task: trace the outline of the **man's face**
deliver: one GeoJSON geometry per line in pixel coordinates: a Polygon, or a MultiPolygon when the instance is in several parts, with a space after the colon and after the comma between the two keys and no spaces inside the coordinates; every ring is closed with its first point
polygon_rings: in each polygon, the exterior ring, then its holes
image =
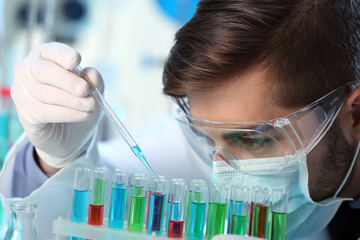
{"type": "MultiPolygon", "coordinates": [[[[195,118],[219,122],[243,122],[266,121],[286,116],[304,107],[285,108],[280,106],[275,101],[274,90],[270,91],[268,83],[265,83],[265,73],[258,71],[252,71],[240,76],[229,84],[217,90],[204,94],[189,94],[188,96],[190,115],[195,118]]],[[[335,124],[324,138],[310,153],[307,158],[309,173],[309,183],[310,195],[317,202],[333,195],[344,177],[353,153],[350,148],[346,148],[348,145],[342,136],[340,128],[335,124]],[[342,159],[341,164],[337,164],[337,159],[342,159]],[[339,167],[344,170],[339,171],[339,167]]]]}

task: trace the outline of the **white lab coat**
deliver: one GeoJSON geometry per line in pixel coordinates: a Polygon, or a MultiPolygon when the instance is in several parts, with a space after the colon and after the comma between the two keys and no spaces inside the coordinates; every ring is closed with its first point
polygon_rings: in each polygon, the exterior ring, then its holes
{"type": "MultiPolygon", "coordinates": [[[[124,168],[130,172],[143,172],[150,176],[151,175],[143,165],[134,155],[122,138],[103,143],[99,143],[98,148],[94,139],[86,154],[76,160],[47,180],[44,184],[22,200],[36,202],[38,205],[38,210],[36,226],[39,240],[47,240],[54,239],[55,235],[52,232],[52,221],[60,216],[69,220],[71,212],[73,187],[75,170],[77,166],[84,166],[93,167],[97,165],[104,165],[110,167],[124,168]]],[[[211,168],[197,156],[191,148],[182,134],[179,126],[175,119],[170,116],[161,116],[153,124],[134,134],[134,137],[141,148],[153,169],[157,174],[165,176],[169,179],[174,177],[187,179],[200,178],[211,182],[211,168]]],[[[26,137],[22,136],[9,152],[4,166],[0,176],[0,193],[4,208],[8,210],[8,203],[15,200],[11,195],[13,172],[16,149],[26,137]]],[[[103,214],[107,213],[106,207],[103,214]]]]}

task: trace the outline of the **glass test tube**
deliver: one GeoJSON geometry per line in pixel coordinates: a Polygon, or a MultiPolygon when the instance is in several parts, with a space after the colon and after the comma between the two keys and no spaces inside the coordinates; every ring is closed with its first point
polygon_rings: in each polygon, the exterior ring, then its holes
{"type": "Polygon", "coordinates": [[[0,130],[1,128],[0,135],[0,170],[5,160],[5,159],[8,149],[10,142],[10,116],[11,102],[10,89],[7,87],[1,87],[0,85],[0,130]]]}
{"type": "Polygon", "coordinates": [[[267,188],[259,188],[255,190],[253,197],[254,195],[254,200],[253,202],[254,204],[252,220],[251,225],[252,223],[251,232],[251,236],[253,236],[261,238],[267,238],[268,236],[268,224],[269,218],[268,220],[269,210],[269,196],[270,196],[267,188]]]}
{"type": "Polygon", "coordinates": [[[228,222],[229,228],[228,233],[232,234],[243,235],[247,235],[248,213],[248,207],[251,194],[251,190],[246,187],[237,185],[233,185],[231,188],[230,198],[229,215],[228,222]]]}
{"type": "MultiPolygon", "coordinates": [[[[86,209],[87,211],[89,192],[90,186],[91,170],[88,168],[81,167],[77,167],[75,173],[73,196],[73,198],[71,216],[71,221],[74,222],[85,222],[86,220],[86,209]]],[[[74,237],[70,236],[68,240],[80,240],[83,238],[74,237]]]]}
{"type": "Polygon", "coordinates": [[[91,225],[102,225],[103,223],[103,211],[104,207],[106,190],[107,186],[107,179],[108,169],[105,167],[97,167],[93,170],[92,183],[92,188],[91,203],[89,206],[89,213],[88,224],[91,225]]]}
{"type": "Polygon", "coordinates": [[[110,208],[109,213],[108,224],[109,228],[123,228],[124,222],[124,218],[126,202],[127,191],[128,183],[128,174],[127,170],[123,169],[114,169],[113,172],[113,177],[111,195],[110,208]]]}
{"type": "Polygon", "coordinates": [[[288,201],[289,191],[285,189],[280,188],[276,188],[272,190],[271,212],[270,230],[269,237],[270,240],[284,240],[285,238],[285,233],[287,214],[288,201]]]}
{"type": "Polygon", "coordinates": [[[186,218],[189,220],[188,226],[188,239],[202,239],[203,237],[206,206],[206,203],[208,199],[208,186],[206,182],[202,180],[196,180],[191,182],[189,194],[190,195],[190,203],[188,206],[188,213],[190,216],[186,218]]]}
{"type": "Polygon", "coordinates": [[[163,176],[158,176],[158,179],[152,176],[149,188],[149,200],[147,220],[147,233],[152,234],[150,233],[156,232],[157,235],[160,235],[162,233],[165,208],[167,185],[167,179],[163,176]]]}
{"type": "Polygon", "coordinates": [[[188,236],[190,220],[191,212],[192,194],[193,190],[192,189],[194,188],[193,185],[206,184],[206,181],[201,179],[194,179],[190,180],[188,192],[187,199],[187,209],[185,225],[185,235],[188,236]]]}
{"type": "MultiPolygon", "coordinates": [[[[166,227],[165,231],[168,232],[168,227],[169,223],[170,215],[172,209],[170,208],[172,207],[171,202],[173,197],[172,196],[174,193],[174,184],[181,184],[181,183],[186,185],[186,189],[184,193],[184,197],[186,200],[186,195],[187,185],[185,180],[180,178],[172,178],[170,183],[170,187],[168,195],[167,215],[166,220],[166,227]]],[[[184,207],[186,206],[184,203],[184,207]]],[[[185,210],[185,208],[182,209],[185,210]]]]}
{"type": "Polygon", "coordinates": [[[90,183],[91,171],[89,168],[79,167],[77,167],[75,173],[74,187],[73,194],[72,210],[71,215],[71,221],[74,222],[85,222],[86,218],[86,212],[88,204],[88,195],[90,187],[90,183]]]}
{"type": "Polygon", "coordinates": [[[248,223],[249,221],[248,228],[248,235],[251,236],[252,228],[253,215],[254,205],[254,194],[257,189],[264,189],[264,187],[258,186],[254,186],[252,187],[250,203],[249,208],[249,219],[248,223]]]}
{"type": "Polygon", "coordinates": [[[184,214],[185,210],[187,185],[186,181],[183,179],[172,179],[169,194],[168,208],[167,223],[167,236],[173,238],[182,238],[183,234],[184,214]]]}
{"type": "Polygon", "coordinates": [[[213,183],[210,193],[208,212],[208,217],[206,229],[206,234],[208,239],[210,239],[216,235],[220,234],[224,234],[227,205],[228,197],[228,189],[224,183],[213,183]]]}
{"type": "Polygon", "coordinates": [[[130,205],[128,217],[128,231],[141,232],[143,231],[144,217],[145,206],[146,198],[146,192],[147,176],[143,173],[134,173],[131,178],[131,186],[130,201],[130,205]]]}

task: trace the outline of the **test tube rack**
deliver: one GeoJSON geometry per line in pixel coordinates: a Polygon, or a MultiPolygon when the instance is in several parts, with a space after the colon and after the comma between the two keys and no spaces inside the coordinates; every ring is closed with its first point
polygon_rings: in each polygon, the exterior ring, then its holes
{"type": "MultiPolygon", "coordinates": [[[[122,229],[116,229],[108,228],[106,224],[106,219],[104,219],[104,225],[101,226],[89,225],[86,223],[80,223],[72,222],[69,220],[59,217],[53,221],[53,226],[52,231],[56,236],[55,240],[63,240],[68,239],[69,236],[77,237],[86,239],[97,240],[117,239],[128,240],[139,240],[162,239],[174,239],[172,238],[168,238],[165,233],[161,235],[151,234],[147,234],[146,229],[141,233],[136,233],[127,231],[126,227],[122,229]]],[[[184,238],[176,238],[179,239],[186,239],[184,238]]]]}
{"type": "MultiPolygon", "coordinates": [[[[128,225],[126,219],[124,222],[124,226],[121,228],[113,228],[108,226],[108,218],[103,218],[102,224],[96,225],[88,224],[88,218],[87,216],[84,222],[76,222],[59,217],[53,221],[53,226],[52,231],[56,236],[56,240],[69,239],[70,236],[78,238],[95,240],[116,239],[132,240],[141,239],[145,240],[150,239],[174,239],[173,236],[168,238],[167,227],[162,227],[163,231],[149,233],[146,229],[146,222],[144,225],[143,230],[137,231],[130,231],[127,227],[128,225]]],[[[278,197],[274,198],[274,201],[270,201],[270,192],[265,188],[256,186],[251,191],[252,195],[251,199],[247,197],[248,198],[244,202],[250,201],[252,205],[246,205],[246,222],[242,223],[246,225],[245,230],[250,226],[254,229],[249,229],[248,234],[245,233],[246,238],[249,235],[260,237],[259,234],[264,232],[263,237],[268,238],[268,228],[270,223],[269,212],[269,203],[275,203],[274,207],[279,208],[280,212],[284,212],[283,227],[285,226],[286,222],[287,203],[288,197],[288,191],[284,189],[277,189],[278,197]],[[259,224],[256,217],[260,214],[256,210],[261,207],[266,208],[266,222],[257,229],[252,226],[255,222],[259,224]],[[282,199],[286,201],[278,201],[282,199]],[[285,209],[281,209],[284,205],[285,209]]],[[[206,228],[209,223],[209,215],[212,220],[216,211],[218,214],[217,208],[211,206],[211,214],[210,210],[211,203],[204,200],[209,208],[206,215],[208,219],[206,220],[204,212],[204,219],[206,222],[203,231],[202,229],[203,235],[196,232],[196,239],[206,239],[217,234],[230,234],[228,226],[232,220],[227,217],[232,215],[230,208],[234,202],[225,194],[222,199],[212,198],[215,207],[215,201],[224,201],[226,205],[223,230],[212,233],[206,228]]],[[[197,203],[198,199],[200,196],[193,194],[203,192],[196,188],[197,190],[190,188],[188,194],[184,195],[189,197],[188,200],[192,200],[191,196],[196,200],[193,204],[197,203]]],[[[190,239],[195,238],[186,229],[184,224],[184,233],[183,237],[179,236],[178,239],[190,239]]],[[[203,185],[199,183],[206,181],[197,179],[194,179],[194,185],[198,187],[203,185]]],[[[221,184],[213,183],[213,188],[219,190],[221,184]]],[[[282,233],[280,232],[275,236],[285,236],[285,227],[282,233]]],[[[186,206],[188,211],[192,205],[189,202],[186,206]]],[[[215,191],[211,193],[216,197],[219,193],[215,191]]],[[[185,223],[189,222],[189,218],[184,221],[185,223]]],[[[187,217],[191,216],[187,211],[187,217]]],[[[250,192],[246,193],[249,197],[250,192]]],[[[282,227],[273,225],[278,228],[282,227]]],[[[271,189],[275,191],[276,189],[271,189]]]]}

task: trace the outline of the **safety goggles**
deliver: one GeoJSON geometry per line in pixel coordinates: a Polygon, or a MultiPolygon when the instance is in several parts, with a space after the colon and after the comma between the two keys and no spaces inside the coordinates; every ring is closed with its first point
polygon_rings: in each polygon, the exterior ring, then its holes
{"type": "MultiPolygon", "coordinates": [[[[356,86],[360,85],[360,80],[349,82],[348,83],[336,89],[305,107],[285,117],[275,119],[268,121],[244,122],[217,122],[193,118],[181,109],[178,109],[177,119],[185,136],[195,151],[206,161],[210,164],[215,160],[221,160],[225,161],[235,168],[237,168],[234,160],[248,160],[262,158],[285,157],[285,163],[292,160],[296,159],[297,154],[302,153],[307,154],[312,150],[328,131],[341,109],[342,106],[356,86]]],[[[183,103],[187,104],[186,99],[183,99],[183,103]]]]}

